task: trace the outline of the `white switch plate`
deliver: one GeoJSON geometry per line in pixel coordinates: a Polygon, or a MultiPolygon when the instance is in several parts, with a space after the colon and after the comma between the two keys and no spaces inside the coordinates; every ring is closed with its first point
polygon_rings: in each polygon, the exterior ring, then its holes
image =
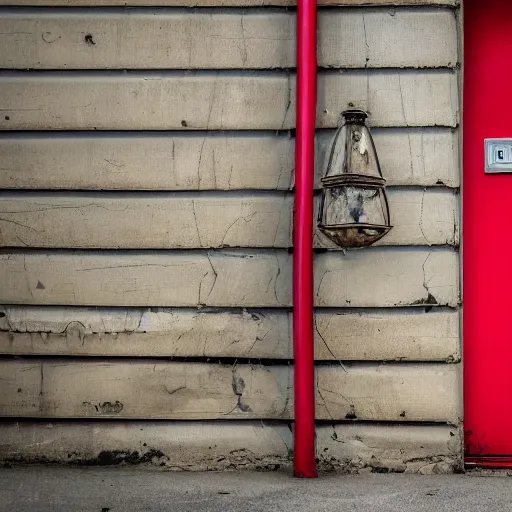
{"type": "Polygon", "coordinates": [[[512,173],[512,139],[485,139],[484,143],[485,147],[485,173],[493,174],[500,173],[512,173]]]}

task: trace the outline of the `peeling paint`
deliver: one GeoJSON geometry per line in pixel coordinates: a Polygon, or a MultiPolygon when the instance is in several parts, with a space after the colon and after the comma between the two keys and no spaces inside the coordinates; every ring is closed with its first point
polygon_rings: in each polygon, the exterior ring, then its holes
{"type": "Polygon", "coordinates": [[[113,402],[107,401],[108,402],[98,403],[84,401],[81,406],[90,414],[92,413],[94,416],[94,413],[101,415],[113,415],[121,413],[124,407],[124,405],[118,401],[113,402]]]}

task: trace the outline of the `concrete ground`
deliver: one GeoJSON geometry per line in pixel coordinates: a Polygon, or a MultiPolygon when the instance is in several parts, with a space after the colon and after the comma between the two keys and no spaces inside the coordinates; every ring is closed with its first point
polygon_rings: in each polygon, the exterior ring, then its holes
{"type": "Polygon", "coordinates": [[[43,466],[0,468],[0,510],[12,512],[38,512],[42,511],[63,512],[88,511],[97,512],[166,511],[209,511],[213,512],[242,511],[282,511],[299,512],[306,511],[411,512],[512,511],[512,479],[495,476],[456,475],[421,476],[398,474],[391,475],[379,474],[352,476],[331,474],[323,475],[317,480],[294,480],[288,472],[260,473],[180,473],[138,468],[78,468],[43,466]]]}

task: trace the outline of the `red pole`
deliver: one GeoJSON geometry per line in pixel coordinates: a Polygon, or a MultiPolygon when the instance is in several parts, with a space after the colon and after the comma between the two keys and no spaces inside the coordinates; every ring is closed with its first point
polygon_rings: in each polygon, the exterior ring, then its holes
{"type": "Polygon", "coordinates": [[[294,445],[294,476],[301,478],[317,478],[315,455],[315,390],[313,328],[313,206],[314,184],[314,139],[316,115],[316,0],[298,0],[297,27],[297,98],[295,164],[295,207],[294,230],[293,283],[294,389],[295,428],[294,445]]]}

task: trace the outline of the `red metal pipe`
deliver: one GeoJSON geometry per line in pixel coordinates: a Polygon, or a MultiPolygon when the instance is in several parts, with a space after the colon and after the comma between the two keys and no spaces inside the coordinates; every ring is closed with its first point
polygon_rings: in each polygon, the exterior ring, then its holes
{"type": "Polygon", "coordinates": [[[301,478],[317,478],[315,455],[315,390],[313,328],[313,205],[314,183],[314,141],[316,114],[317,63],[316,54],[316,0],[298,0],[297,27],[297,88],[295,166],[295,205],[294,228],[293,284],[294,397],[295,421],[294,448],[294,476],[301,478]]]}

